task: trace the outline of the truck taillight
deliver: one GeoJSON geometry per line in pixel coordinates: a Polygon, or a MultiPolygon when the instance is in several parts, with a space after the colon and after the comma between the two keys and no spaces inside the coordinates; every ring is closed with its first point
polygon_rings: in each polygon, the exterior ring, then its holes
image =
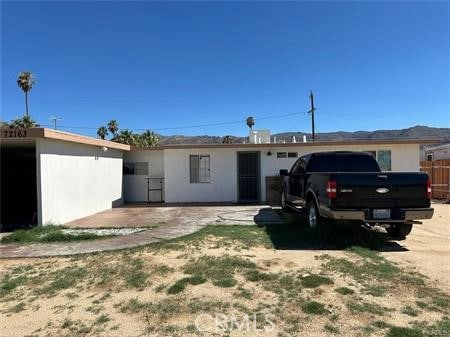
{"type": "Polygon", "coordinates": [[[329,199],[335,199],[337,195],[337,185],[335,180],[330,179],[327,184],[327,195],[329,199]]]}
{"type": "Polygon", "coordinates": [[[431,181],[429,177],[427,178],[426,187],[426,197],[429,199],[431,199],[432,195],[431,181]]]}

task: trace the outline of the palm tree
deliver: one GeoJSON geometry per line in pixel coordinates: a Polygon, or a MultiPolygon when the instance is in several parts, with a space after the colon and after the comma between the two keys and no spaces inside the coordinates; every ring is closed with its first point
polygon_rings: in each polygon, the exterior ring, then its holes
{"type": "Polygon", "coordinates": [[[30,116],[23,116],[22,118],[18,118],[14,120],[13,119],[9,125],[9,128],[26,128],[39,127],[39,123],[38,125],[30,116]]]}
{"type": "Polygon", "coordinates": [[[147,129],[145,132],[140,135],[140,144],[138,145],[145,147],[153,147],[158,145],[159,143],[159,139],[157,135],[156,135],[151,131],[147,129]]]}
{"type": "Polygon", "coordinates": [[[137,139],[133,133],[133,132],[127,129],[123,130],[121,130],[119,134],[116,136],[114,141],[125,144],[130,145],[136,145],[137,141],[137,139]]]}
{"type": "Polygon", "coordinates": [[[254,119],[251,115],[250,118],[249,116],[246,120],[246,123],[251,130],[254,125],[255,124],[254,119]]]}
{"type": "Polygon", "coordinates": [[[98,128],[97,134],[103,141],[105,138],[108,134],[108,129],[106,127],[102,126],[98,128]]]}
{"type": "Polygon", "coordinates": [[[115,137],[119,129],[119,125],[117,121],[115,120],[110,120],[110,121],[107,125],[107,127],[109,131],[112,134],[113,138],[115,137]]]}
{"type": "Polygon", "coordinates": [[[24,71],[20,73],[19,73],[17,81],[18,86],[24,91],[25,95],[26,115],[27,116],[29,115],[28,108],[28,93],[32,88],[35,83],[35,82],[33,74],[29,71],[24,71]]]}

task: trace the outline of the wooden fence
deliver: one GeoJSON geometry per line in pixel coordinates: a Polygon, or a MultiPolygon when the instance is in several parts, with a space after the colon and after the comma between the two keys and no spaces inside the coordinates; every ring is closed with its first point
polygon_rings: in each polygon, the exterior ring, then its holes
{"type": "Polygon", "coordinates": [[[450,183],[450,160],[437,160],[435,161],[423,161],[420,163],[421,171],[427,172],[430,178],[432,185],[432,197],[436,199],[444,199],[450,201],[450,191],[449,187],[450,183]]]}

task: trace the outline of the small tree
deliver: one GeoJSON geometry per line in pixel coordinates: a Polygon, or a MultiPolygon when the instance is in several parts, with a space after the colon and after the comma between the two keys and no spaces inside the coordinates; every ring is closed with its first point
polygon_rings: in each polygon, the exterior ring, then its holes
{"type": "Polygon", "coordinates": [[[106,127],[102,126],[100,127],[99,127],[97,131],[97,134],[103,141],[105,138],[108,134],[108,129],[106,127]]]}
{"type": "Polygon", "coordinates": [[[28,101],[28,92],[31,91],[32,87],[34,86],[35,82],[33,74],[29,71],[24,71],[20,73],[19,73],[17,81],[18,86],[24,91],[25,95],[26,115],[27,116],[29,116],[28,101]]]}

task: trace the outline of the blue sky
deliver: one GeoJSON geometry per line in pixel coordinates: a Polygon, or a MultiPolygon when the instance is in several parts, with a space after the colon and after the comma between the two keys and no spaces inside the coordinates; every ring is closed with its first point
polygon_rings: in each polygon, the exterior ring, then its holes
{"type": "Polygon", "coordinates": [[[243,120],[248,116],[254,116],[257,128],[270,128],[272,132],[297,131],[310,131],[310,118],[305,112],[309,107],[309,89],[315,91],[316,131],[395,129],[419,124],[438,127],[450,127],[450,2],[276,2],[179,2],[1,2],[1,119],[8,121],[24,113],[24,96],[16,84],[16,75],[23,70],[30,70],[37,76],[37,83],[30,94],[30,115],[43,125],[50,124],[49,117],[55,115],[64,119],[58,123],[67,131],[95,135],[97,127],[117,118],[121,127],[135,130],[148,128],[165,135],[174,134],[245,135],[249,131],[243,120]],[[169,128],[218,123],[226,124],[174,129],[169,128]]]}

